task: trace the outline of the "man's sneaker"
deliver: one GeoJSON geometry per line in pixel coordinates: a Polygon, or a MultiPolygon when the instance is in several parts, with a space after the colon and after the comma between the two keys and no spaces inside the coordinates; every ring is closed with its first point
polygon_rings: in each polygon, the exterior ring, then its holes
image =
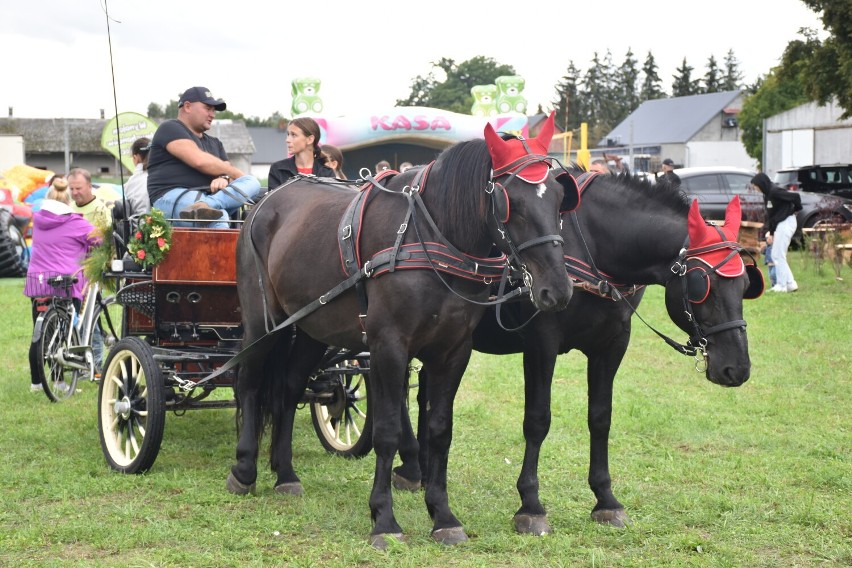
{"type": "Polygon", "coordinates": [[[181,219],[190,219],[206,221],[214,221],[224,218],[224,212],[223,210],[211,208],[205,201],[198,201],[180,211],[179,215],[181,219]]]}
{"type": "Polygon", "coordinates": [[[54,388],[53,390],[59,393],[64,395],[68,393],[70,389],[70,385],[69,385],[63,381],[59,381],[54,384],[54,388]]]}
{"type": "Polygon", "coordinates": [[[793,292],[797,291],[799,287],[798,287],[797,283],[794,282],[786,287],[786,291],[789,292],[793,292]]]}
{"type": "Polygon", "coordinates": [[[774,292],[780,292],[785,293],[788,291],[786,287],[776,284],[776,285],[772,287],[769,291],[774,292]]]}
{"type": "Polygon", "coordinates": [[[31,383],[30,388],[30,392],[42,392],[43,388],[41,383],[35,384],[31,383]]]}

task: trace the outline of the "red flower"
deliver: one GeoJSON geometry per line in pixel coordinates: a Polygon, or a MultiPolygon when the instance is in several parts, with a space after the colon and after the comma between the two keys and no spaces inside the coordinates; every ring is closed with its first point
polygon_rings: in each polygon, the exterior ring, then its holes
{"type": "Polygon", "coordinates": [[[134,236],[136,237],[134,238],[141,240],[143,236],[141,232],[137,231],[134,236]]]}
{"type": "Polygon", "coordinates": [[[145,250],[141,249],[137,251],[136,255],[140,260],[144,259],[146,255],[145,250]]]}
{"type": "Polygon", "coordinates": [[[157,239],[157,243],[158,247],[162,249],[165,245],[165,239],[161,237],[157,239]]]}

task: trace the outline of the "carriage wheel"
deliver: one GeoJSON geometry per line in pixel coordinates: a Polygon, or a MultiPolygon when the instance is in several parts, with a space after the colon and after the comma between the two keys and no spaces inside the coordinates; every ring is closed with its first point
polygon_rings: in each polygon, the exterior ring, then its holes
{"type": "Polygon", "coordinates": [[[372,418],[369,411],[368,396],[368,373],[356,371],[361,368],[366,368],[369,364],[367,359],[359,359],[357,366],[347,362],[339,364],[336,368],[353,370],[357,372],[342,372],[335,374],[335,383],[330,401],[313,402],[310,406],[313,425],[322,445],[328,452],[348,458],[359,458],[368,454],[372,448],[372,418]]]}
{"type": "Polygon", "coordinates": [[[99,387],[98,416],[100,438],[103,452],[110,467],[122,473],[142,473],[151,468],[158,454],[163,436],[165,420],[165,387],[161,372],[155,361],[151,347],[137,337],[126,337],[118,342],[110,351],[99,387]]]}
{"type": "Polygon", "coordinates": [[[77,382],[83,372],[65,366],[62,361],[64,353],[68,345],[69,332],[72,336],[70,345],[74,346],[79,344],[77,331],[71,324],[70,318],[67,314],[56,309],[50,309],[45,313],[42,325],[41,335],[36,345],[36,357],[41,363],[40,367],[42,386],[47,397],[53,402],[59,402],[68,398],[75,393],[77,382]]]}

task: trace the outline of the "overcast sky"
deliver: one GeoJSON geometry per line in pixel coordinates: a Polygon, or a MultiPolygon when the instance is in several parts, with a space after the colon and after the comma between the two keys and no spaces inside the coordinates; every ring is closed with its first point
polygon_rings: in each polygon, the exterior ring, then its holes
{"type": "MultiPolygon", "coordinates": [[[[702,76],[711,54],[721,66],[728,51],[732,48],[748,84],[776,65],[787,43],[797,37],[801,26],[822,30],[820,19],[799,0],[720,0],[696,2],[670,0],[579,2],[567,0],[487,3],[439,0],[420,2],[388,0],[301,2],[244,0],[189,2],[185,0],[108,0],[118,110],[145,113],[150,102],[166,105],[188,86],[203,85],[228,103],[229,110],[264,119],[276,111],[291,117],[291,80],[309,75],[322,79],[321,95],[327,116],[384,113],[409,93],[413,78],[431,72],[431,63],[445,57],[460,62],[480,55],[514,67],[525,80],[530,113],[541,103],[548,110],[555,95],[555,86],[571,61],[584,72],[596,51],[602,56],[609,50],[617,66],[630,48],[640,65],[651,50],[666,88],[685,57],[696,78],[702,76]]],[[[107,23],[102,0],[2,0],[0,27],[0,117],[12,106],[17,118],[97,118],[102,108],[108,117],[115,113],[107,23]]]]}

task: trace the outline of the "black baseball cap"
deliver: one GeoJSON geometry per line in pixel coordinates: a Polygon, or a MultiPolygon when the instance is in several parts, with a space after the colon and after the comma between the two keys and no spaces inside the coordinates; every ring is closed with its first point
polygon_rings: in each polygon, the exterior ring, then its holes
{"type": "Polygon", "coordinates": [[[674,163],[672,159],[668,158],[667,158],[662,161],[662,163],[663,165],[674,166],[674,163]]]}
{"type": "Polygon", "coordinates": [[[182,94],[179,100],[179,106],[182,106],[186,102],[201,102],[210,105],[217,111],[222,111],[226,109],[226,104],[223,100],[214,98],[210,91],[206,88],[197,86],[188,89],[182,94]]]}

